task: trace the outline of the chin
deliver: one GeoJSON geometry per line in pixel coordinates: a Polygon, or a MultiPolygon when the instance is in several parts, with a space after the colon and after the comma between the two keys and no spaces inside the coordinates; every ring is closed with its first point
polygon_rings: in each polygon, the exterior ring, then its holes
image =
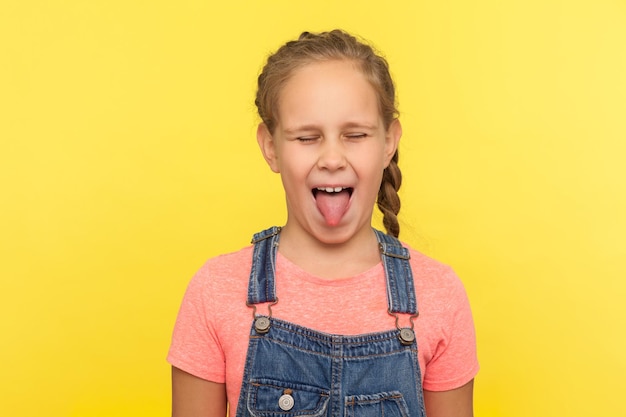
{"type": "Polygon", "coordinates": [[[329,226],[325,225],[321,230],[314,231],[313,236],[318,240],[324,244],[329,245],[338,245],[343,244],[349,241],[353,238],[358,234],[359,229],[353,227],[349,225],[345,225],[329,226]]]}

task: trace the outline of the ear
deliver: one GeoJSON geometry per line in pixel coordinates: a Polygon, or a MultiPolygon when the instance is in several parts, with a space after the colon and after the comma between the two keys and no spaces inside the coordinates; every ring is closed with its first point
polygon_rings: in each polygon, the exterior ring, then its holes
{"type": "Polygon", "coordinates": [[[278,164],[278,160],[277,156],[275,143],[273,138],[267,127],[264,123],[259,123],[257,130],[257,141],[264,157],[273,172],[278,173],[280,172],[278,164]]]}
{"type": "Polygon", "coordinates": [[[391,123],[386,133],[385,142],[384,164],[386,168],[391,161],[394,155],[398,148],[399,142],[402,135],[402,128],[399,120],[396,117],[391,123]]]}

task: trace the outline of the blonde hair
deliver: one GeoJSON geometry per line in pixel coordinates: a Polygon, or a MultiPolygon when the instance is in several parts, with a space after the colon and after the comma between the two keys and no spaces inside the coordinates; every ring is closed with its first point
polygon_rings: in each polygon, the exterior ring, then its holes
{"type": "MultiPolygon", "coordinates": [[[[296,70],[310,63],[331,60],[348,60],[354,62],[359,70],[365,75],[377,94],[379,110],[386,130],[398,116],[395,100],[395,89],[387,61],[374,51],[372,47],[340,29],[327,32],[315,33],[303,32],[297,40],[289,41],[268,57],[267,62],[258,78],[258,87],[255,102],[260,117],[270,133],[274,132],[278,110],[278,99],[282,88],[296,70]]],[[[397,217],[400,209],[400,200],[397,192],[400,188],[402,177],[398,164],[398,152],[396,151],[389,166],[384,170],[378,195],[377,204],[383,215],[383,224],[388,234],[398,237],[399,233],[399,225],[397,217]]]]}

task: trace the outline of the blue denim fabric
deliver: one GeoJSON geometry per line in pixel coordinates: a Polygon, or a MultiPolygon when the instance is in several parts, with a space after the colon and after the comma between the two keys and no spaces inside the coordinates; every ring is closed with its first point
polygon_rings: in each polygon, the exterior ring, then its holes
{"type": "MultiPolygon", "coordinates": [[[[237,408],[237,416],[276,417],[308,416],[343,417],[425,417],[416,341],[404,343],[399,339],[400,329],[355,336],[332,335],[305,328],[279,319],[257,316],[269,320],[269,330],[260,332],[252,325],[240,397],[237,408]],[[291,405],[281,408],[278,401],[287,396],[291,405]]],[[[417,309],[408,252],[397,240],[376,230],[387,280],[389,312],[417,315],[417,309]]],[[[248,304],[253,304],[277,301],[274,282],[275,260],[280,228],[272,228],[255,235],[248,304]]]]}

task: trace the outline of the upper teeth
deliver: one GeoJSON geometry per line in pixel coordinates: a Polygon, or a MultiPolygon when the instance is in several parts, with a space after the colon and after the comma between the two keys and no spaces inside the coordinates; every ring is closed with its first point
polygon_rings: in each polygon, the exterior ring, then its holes
{"type": "Polygon", "coordinates": [[[343,190],[345,188],[341,187],[317,187],[318,190],[323,191],[330,193],[335,192],[339,192],[343,190]]]}

